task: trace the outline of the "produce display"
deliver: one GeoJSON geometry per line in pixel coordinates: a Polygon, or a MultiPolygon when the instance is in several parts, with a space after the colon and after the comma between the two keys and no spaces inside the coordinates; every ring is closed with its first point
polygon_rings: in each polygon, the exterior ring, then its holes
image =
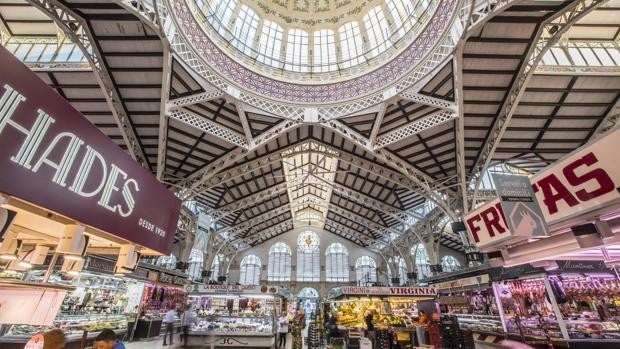
{"type": "Polygon", "coordinates": [[[336,319],[337,324],[343,326],[350,328],[365,328],[366,326],[364,319],[365,315],[369,312],[373,314],[373,322],[376,328],[407,327],[412,327],[415,321],[414,318],[417,317],[417,309],[415,301],[410,299],[390,299],[386,300],[372,299],[350,299],[352,300],[334,302],[332,306],[336,319]]]}
{"type": "Polygon", "coordinates": [[[5,335],[7,337],[21,337],[28,338],[39,332],[44,332],[53,328],[60,328],[70,339],[81,337],[84,331],[91,333],[95,333],[107,328],[115,330],[123,330],[127,328],[127,317],[124,315],[91,315],[87,316],[77,315],[59,315],[54,321],[53,326],[48,327],[42,326],[18,325],[12,325],[5,335]]]}

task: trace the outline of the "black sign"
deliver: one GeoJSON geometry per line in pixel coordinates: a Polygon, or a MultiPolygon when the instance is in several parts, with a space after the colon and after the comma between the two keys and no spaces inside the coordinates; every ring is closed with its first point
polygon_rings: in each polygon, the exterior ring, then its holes
{"type": "Polygon", "coordinates": [[[158,279],[159,282],[176,285],[184,285],[187,283],[187,279],[178,276],[165,273],[161,272],[159,272],[158,279]]]}
{"type": "Polygon", "coordinates": [[[492,281],[498,281],[505,280],[516,279],[522,276],[537,274],[545,274],[545,269],[540,267],[534,267],[529,264],[524,264],[518,266],[506,268],[494,268],[488,271],[490,275],[492,281]]]}
{"type": "MultiPolygon", "coordinates": [[[[108,274],[113,274],[115,268],[116,262],[112,260],[102,258],[94,256],[88,256],[88,263],[85,270],[101,273],[108,274]]],[[[148,270],[138,268],[126,275],[133,278],[148,280],[148,270]]]]}
{"type": "Polygon", "coordinates": [[[575,272],[579,273],[588,272],[595,272],[612,273],[611,269],[607,267],[603,261],[592,261],[570,260],[558,260],[556,262],[559,268],[557,269],[561,272],[575,272]]]}

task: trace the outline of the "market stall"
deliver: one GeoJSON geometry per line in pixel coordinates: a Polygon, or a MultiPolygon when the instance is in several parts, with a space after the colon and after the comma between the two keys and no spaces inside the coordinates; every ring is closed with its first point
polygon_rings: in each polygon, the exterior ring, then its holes
{"type": "Polygon", "coordinates": [[[192,327],[189,334],[188,345],[211,348],[228,347],[249,347],[253,348],[262,347],[273,347],[275,343],[275,336],[277,328],[277,317],[282,305],[278,287],[266,286],[203,285],[191,285],[186,287],[192,310],[198,320],[192,327]]]}
{"type": "Polygon", "coordinates": [[[427,322],[431,315],[437,311],[434,301],[436,294],[436,289],[428,287],[364,287],[348,286],[330,290],[330,307],[335,316],[339,329],[347,335],[347,347],[359,347],[360,334],[366,335],[367,323],[371,319],[376,332],[375,341],[373,348],[388,348],[393,339],[398,341],[403,348],[429,343],[426,327],[427,322]]]}

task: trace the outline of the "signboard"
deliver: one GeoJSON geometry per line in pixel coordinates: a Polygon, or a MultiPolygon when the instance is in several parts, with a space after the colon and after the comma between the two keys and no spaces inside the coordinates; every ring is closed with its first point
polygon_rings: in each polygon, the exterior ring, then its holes
{"type": "MultiPolygon", "coordinates": [[[[578,150],[529,179],[531,185],[547,226],[564,221],[569,218],[597,210],[620,200],[620,162],[616,153],[620,139],[620,129],[617,129],[594,142],[578,150]]],[[[508,227],[500,199],[496,199],[476,209],[465,217],[466,225],[475,245],[480,249],[500,245],[514,236],[508,227]]]]}
{"type": "MultiPolygon", "coordinates": [[[[106,259],[91,255],[88,258],[88,262],[85,269],[89,271],[101,273],[114,274],[116,262],[111,260],[106,259]]],[[[141,268],[137,268],[130,273],[123,275],[137,279],[148,280],[149,271],[145,269],[141,268]]]]}
{"type": "Polygon", "coordinates": [[[158,281],[164,283],[181,286],[186,284],[188,282],[187,278],[180,277],[175,275],[169,274],[163,272],[159,272],[158,275],[158,281]]]}
{"type": "Polygon", "coordinates": [[[0,324],[16,324],[46,326],[51,326],[58,312],[66,294],[66,290],[36,288],[0,287],[0,324]]]}
{"type": "Polygon", "coordinates": [[[197,219],[194,246],[193,248],[202,251],[207,251],[208,249],[209,229],[212,223],[212,217],[204,213],[200,213],[197,219]]]}
{"type": "Polygon", "coordinates": [[[492,173],[492,178],[496,188],[503,209],[508,230],[517,236],[526,237],[545,237],[549,235],[549,231],[540,208],[537,202],[528,177],[527,176],[495,173],[492,173]]]}
{"type": "Polygon", "coordinates": [[[614,273],[603,261],[596,260],[592,261],[574,260],[558,260],[554,262],[556,262],[558,266],[558,271],[563,272],[588,273],[592,273],[603,272],[614,273]]]}
{"type": "Polygon", "coordinates": [[[177,225],[181,202],[148,171],[135,162],[131,157],[101,132],[57,93],[48,86],[4,48],[0,48],[0,141],[0,192],[17,197],[111,234],[167,255],[171,252],[172,244],[177,225]]]}
{"type": "Polygon", "coordinates": [[[432,285],[434,288],[440,290],[460,288],[470,286],[474,286],[487,284],[491,281],[488,274],[481,275],[464,278],[448,281],[440,282],[432,285]]]}
{"type": "Polygon", "coordinates": [[[201,284],[199,285],[187,285],[185,288],[186,292],[190,293],[211,294],[271,294],[275,295],[279,293],[280,289],[276,286],[256,285],[209,285],[201,284]]]}
{"type": "Polygon", "coordinates": [[[340,287],[342,294],[347,295],[375,295],[398,296],[435,296],[437,293],[437,289],[430,287],[372,287],[350,286],[340,287]]]}

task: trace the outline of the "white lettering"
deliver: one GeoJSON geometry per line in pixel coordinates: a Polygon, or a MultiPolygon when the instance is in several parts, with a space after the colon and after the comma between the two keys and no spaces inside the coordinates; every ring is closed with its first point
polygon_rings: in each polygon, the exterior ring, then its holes
{"type": "Polygon", "coordinates": [[[87,145],[87,149],[83,159],[73,183],[68,189],[83,197],[91,197],[97,195],[104,185],[107,174],[107,168],[106,163],[102,156],[94,149],[87,145]],[[89,176],[95,159],[99,161],[102,167],[102,175],[100,183],[95,190],[88,193],[84,191],[84,187],[89,176]]]}
{"type": "Polygon", "coordinates": [[[124,181],[127,177],[127,174],[114,164],[112,164],[110,173],[107,180],[101,197],[98,204],[115,213],[120,206],[121,205],[117,205],[110,206],[110,199],[113,193],[119,190],[119,187],[115,186],[120,173],[124,181]]]}
{"type": "Polygon", "coordinates": [[[37,162],[32,170],[34,173],[38,172],[42,164],[46,164],[57,170],[56,171],[52,180],[63,187],[66,187],[66,178],[70,169],[73,164],[78,151],[84,142],[74,134],[68,132],[64,132],[57,135],[44,152],[40,159],[37,162]],[[63,138],[68,138],[70,139],[61,159],[58,164],[47,158],[49,156],[57,145],[63,138]]]}
{"type": "Polygon", "coordinates": [[[119,205],[119,214],[124,217],[128,217],[132,213],[135,206],[135,201],[129,187],[130,184],[133,184],[134,189],[137,193],[139,190],[138,183],[132,178],[125,182],[123,186],[122,193],[124,199],[128,209],[125,213],[119,205]]]}

